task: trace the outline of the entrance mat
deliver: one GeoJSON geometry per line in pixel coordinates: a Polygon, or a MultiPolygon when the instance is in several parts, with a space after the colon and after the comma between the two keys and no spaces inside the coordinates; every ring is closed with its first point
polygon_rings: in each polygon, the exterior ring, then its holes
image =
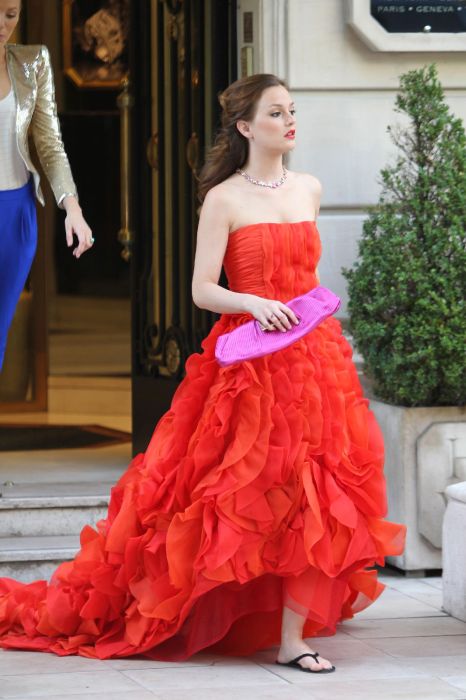
{"type": "Polygon", "coordinates": [[[44,425],[2,424],[0,428],[0,452],[13,451],[68,449],[86,447],[101,447],[131,442],[131,434],[97,425],[44,425]]]}

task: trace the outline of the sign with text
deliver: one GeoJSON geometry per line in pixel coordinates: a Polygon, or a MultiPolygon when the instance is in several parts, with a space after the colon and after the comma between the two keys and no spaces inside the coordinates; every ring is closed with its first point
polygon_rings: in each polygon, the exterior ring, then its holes
{"type": "Polygon", "coordinates": [[[389,33],[404,32],[451,33],[466,32],[466,0],[410,0],[371,0],[371,14],[383,27],[389,33]]]}

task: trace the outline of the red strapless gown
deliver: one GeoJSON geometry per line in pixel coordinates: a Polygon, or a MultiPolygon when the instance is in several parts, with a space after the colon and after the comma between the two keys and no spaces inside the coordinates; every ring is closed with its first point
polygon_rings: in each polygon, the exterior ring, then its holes
{"type": "MultiPolygon", "coordinates": [[[[112,491],[108,515],[95,529],[86,526],[81,533],[81,549],[74,561],[60,565],[50,582],[21,583],[8,579],[0,579],[0,646],[103,658],[141,654],[156,659],[181,660],[202,649],[229,654],[247,654],[278,642],[283,603],[307,617],[305,635],[332,634],[340,620],[349,618],[375,600],[383,589],[370,567],[403,550],[405,528],[382,520],[386,512],[382,435],[362,391],[339,322],[332,318],[285,350],[241,365],[220,368],[214,358],[216,337],[248,319],[246,315],[223,315],[203,343],[203,353],[191,355],[186,364],[186,376],[176,392],[171,408],[159,422],[146,452],[136,457],[112,491]]],[[[286,301],[316,286],[315,270],[322,248],[314,222],[246,225],[230,235],[224,264],[231,289],[286,301]]]]}

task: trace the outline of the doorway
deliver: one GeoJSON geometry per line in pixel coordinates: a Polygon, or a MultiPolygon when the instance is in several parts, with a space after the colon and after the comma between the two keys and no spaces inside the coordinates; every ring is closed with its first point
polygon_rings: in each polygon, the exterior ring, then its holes
{"type": "MultiPolygon", "coordinates": [[[[130,198],[132,240],[127,247],[132,257],[123,259],[118,235],[120,228],[120,121],[117,90],[75,85],[64,73],[63,48],[63,7],[72,0],[24,0],[24,29],[20,40],[26,43],[45,43],[49,48],[54,69],[57,101],[64,141],[80,196],[80,204],[97,240],[93,249],[77,262],[66,247],[62,211],[58,210],[47,186],[47,206],[42,213],[44,239],[40,261],[41,288],[35,287],[36,296],[44,301],[42,328],[46,328],[45,298],[47,302],[49,377],[45,344],[40,356],[45,397],[48,383],[49,411],[80,413],[73,405],[74,394],[78,394],[81,407],[103,405],[98,392],[104,388],[113,408],[126,411],[121,405],[132,398],[135,452],[144,449],[157,421],[166,410],[183,375],[185,359],[199,348],[215,320],[213,314],[195,308],[191,298],[191,280],[198,215],[196,184],[200,168],[219,123],[218,93],[237,77],[236,0],[144,0],[129,2],[128,33],[131,110],[131,137],[130,198]]],[[[83,7],[105,5],[106,0],[77,0],[83,7]]]]}
{"type": "Polygon", "coordinates": [[[121,161],[119,96],[122,90],[122,80],[128,68],[128,49],[130,34],[127,0],[112,2],[105,0],[61,0],[59,4],[61,33],[60,73],[62,77],[60,115],[62,134],[75,179],[84,215],[92,230],[95,241],[94,247],[77,261],[70,253],[63,236],[63,214],[55,209],[55,235],[51,256],[53,260],[53,288],[49,293],[49,385],[52,391],[66,383],[65,377],[126,377],[130,377],[130,268],[128,260],[123,259],[118,234],[120,227],[120,167],[121,161]],[[110,28],[116,36],[121,35],[120,45],[110,60],[113,43],[110,28]],[[114,78],[119,65],[121,74],[120,80],[114,78]]]}
{"type": "Polygon", "coordinates": [[[133,30],[138,38],[131,45],[131,73],[134,77],[133,148],[133,217],[135,233],[132,260],[132,385],[133,445],[135,453],[144,449],[158,420],[168,408],[173,394],[183,375],[185,360],[190,353],[198,351],[214,320],[214,314],[196,309],[191,300],[191,282],[198,214],[196,191],[197,178],[206,150],[211,144],[219,119],[218,93],[236,78],[236,2],[232,0],[151,0],[131,4],[133,30]]]}

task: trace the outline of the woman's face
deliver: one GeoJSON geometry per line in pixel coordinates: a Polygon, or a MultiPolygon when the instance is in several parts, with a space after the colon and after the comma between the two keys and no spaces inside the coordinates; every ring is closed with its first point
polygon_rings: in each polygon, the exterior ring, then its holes
{"type": "Polygon", "coordinates": [[[8,42],[19,20],[21,5],[21,0],[0,0],[0,45],[3,45],[8,42]]]}
{"type": "Polygon", "coordinates": [[[295,143],[296,123],[294,103],[287,89],[282,86],[276,86],[265,89],[258,102],[256,114],[251,122],[242,122],[247,128],[243,134],[254,141],[256,145],[266,149],[270,149],[282,153],[286,153],[293,150],[295,143]]]}

